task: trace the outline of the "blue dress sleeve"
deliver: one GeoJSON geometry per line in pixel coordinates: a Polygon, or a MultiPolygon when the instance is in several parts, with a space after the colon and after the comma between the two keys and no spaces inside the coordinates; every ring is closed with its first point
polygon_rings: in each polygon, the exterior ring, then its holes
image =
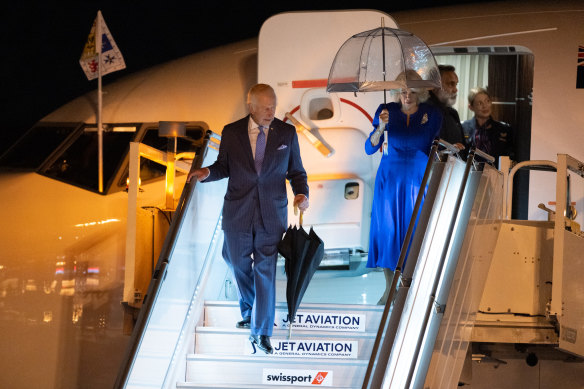
{"type": "Polygon", "coordinates": [[[384,139],[384,134],[381,135],[379,143],[375,146],[372,145],[371,140],[371,136],[377,128],[379,124],[379,116],[382,110],[385,108],[389,109],[388,105],[384,104],[380,104],[375,113],[373,121],[372,120],[373,129],[370,133],[365,142],[365,150],[366,154],[370,155],[374,153],[379,150],[379,149],[383,143],[384,139]]]}

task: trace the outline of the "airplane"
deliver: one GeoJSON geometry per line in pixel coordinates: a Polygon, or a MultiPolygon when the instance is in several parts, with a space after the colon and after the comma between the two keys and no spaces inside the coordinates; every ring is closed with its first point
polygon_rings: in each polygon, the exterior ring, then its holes
{"type": "MultiPolygon", "coordinates": [[[[166,246],[177,209],[186,198],[185,178],[192,161],[212,159],[223,126],[246,115],[245,95],[249,87],[259,81],[273,85],[278,97],[277,117],[296,124],[304,164],[309,176],[311,208],[304,218],[305,226],[313,226],[325,242],[330,269],[321,269],[315,283],[356,279],[359,285],[342,293],[338,287],[327,294],[339,293],[349,304],[374,305],[378,297],[372,283],[379,273],[365,269],[373,185],[379,156],[366,157],[362,144],[371,130],[371,117],[382,97],[375,93],[326,93],[326,78],[336,51],[352,34],[378,27],[382,17],[387,27],[402,28],[425,40],[439,63],[454,64],[460,79],[457,106],[462,120],[470,118],[465,93],[474,86],[488,86],[493,96],[496,118],[509,123],[518,133],[517,161],[556,161],[561,154],[582,162],[583,135],[579,130],[583,101],[579,47],[583,28],[578,18],[584,9],[577,1],[461,5],[391,13],[364,10],[285,13],[267,19],[257,37],[184,57],[127,76],[104,86],[104,192],[97,190],[96,93],[81,96],[44,117],[0,158],[0,196],[4,204],[5,226],[0,237],[0,304],[3,353],[0,380],[4,388],[36,387],[61,388],[113,386],[125,353],[132,341],[130,337],[166,246]],[[158,131],[166,126],[178,126],[180,136],[158,131]],[[272,67],[274,57],[287,60],[272,67]],[[178,173],[167,174],[167,165],[178,173]]],[[[459,380],[473,387],[575,387],[583,382],[582,351],[558,351],[558,332],[551,326],[514,316],[515,327],[497,327],[482,310],[464,370],[459,380]],[[512,340],[488,342],[496,331],[515,334],[512,340]]],[[[548,221],[558,200],[556,180],[544,169],[518,172],[509,220],[522,220],[525,225],[548,221]]],[[[493,256],[493,268],[503,281],[539,290],[531,280],[511,277],[518,273],[544,280],[551,270],[528,267],[506,265],[493,256]]],[[[194,198],[218,198],[209,208],[207,228],[198,232],[208,246],[218,230],[222,186],[197,186],[194,198]]],[[[236,300],[226,269],[216,266],[225,302],[236,300]]],[[[582,209],[582,184],[573,173],[569,192],[576,211],[582,209]]],[[[504,287],[494,279],[486,280],[487,298],[493,298],[498,307],[508,307],[493,291],[504,287]]],[[[526,245],[548,247],[550,236],[534,236],[526,245]]],[[[548,301],[533,300],[535,316],[541,315],[548,301]]],[[[582,212],[575,212],[573,225],[582,224],[582,212]]],[[[575,323],[572,334],[575,339],[583,321],[575,323]]],[[[289,221],[298,219],[290,209],[289,221]]]]}

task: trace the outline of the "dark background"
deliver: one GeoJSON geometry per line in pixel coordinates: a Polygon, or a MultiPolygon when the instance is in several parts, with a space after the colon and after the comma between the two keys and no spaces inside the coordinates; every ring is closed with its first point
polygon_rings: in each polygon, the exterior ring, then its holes
{"type": "Polygon", "coordinates": [[[263,21],[275,14],[287,11],[340,9],[375,9],[389,13],[402,10],[477,2],[477,0],[446,1],[442,0],[378,1],[325,1],[261,2],[247,3],[243,2],[193,1],[184,4],[171,1],[148,2],[123,0],[113,1],[80,1],[76,3],[62,2],[24,2],[5,4],[0,11],[1,73],[1,105],[3,114],[0,129],[0,153],[26,130],[43,117],[70,100],[97,88],[97,80],[88,81],[79,64],[79,58],[98,10],[102,11],[104,19],[125,60],[126,69],[109,74],[102,79],[105,84],[142,69],[212,47],[257,36],[263,21]]]}

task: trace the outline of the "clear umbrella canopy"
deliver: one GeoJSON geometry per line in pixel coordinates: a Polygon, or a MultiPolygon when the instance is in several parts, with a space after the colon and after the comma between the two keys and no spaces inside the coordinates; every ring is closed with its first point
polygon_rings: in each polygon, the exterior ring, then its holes
{"type": "Polygon", "coordinates": [[[422,40],[411,33],[402,30],[384,27],[380,27],[369,31],[362,32],[351,37],[341,46],[336,55],[330,70],[327,87],[327,92],[359,92],[376,91],[405,88],[421,88],[432,89],[441,87],[440,74],[435,59],[429,48],[422,40]],[[395,80],[407,70],[414,70],[419,77],[410,77],[411,72],[406,73],[405,79],[395,80]]]}

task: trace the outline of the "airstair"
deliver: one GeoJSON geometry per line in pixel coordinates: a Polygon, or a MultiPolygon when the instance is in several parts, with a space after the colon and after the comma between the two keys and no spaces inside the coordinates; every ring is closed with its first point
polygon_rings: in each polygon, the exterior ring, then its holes
{"type": "MultiPolygon", "coordinates": [[[[360,387],[371,352],[383,307],[369,305],[327,304],[303,304],[296,318],[301,317],[289,339],[287,325],[280,320],[280,328],[274,330],[272,338],[274,354],[269,356],[254,348],[248,340],[250,330],[236,329],[234,323],[240,319],[239,308],[235,302],[206,302],[203,322],[196,328],[194,352],[187,355],[186,382],[177,384],[177,388],[237,388],[274,387],[284,385],[314,385],[329,386],[334,382],[343,383],[334,387],[360,387]]],[[[276,316],[284,320],[287,315],[286,303],[279,303],[276,308],[276,316]]]]}
{"type": "MultiPolygon", "coordinates": [[[[289,338],[286,304],[282,294],[285,276],[279,271],[275,329],[271,340],[276,353],[267,356],[254,348],[248,340],[249,331],[235,328],[235,323],[240,320],[234,287],[230,272],[222,258],[221,206],[226,180],[185,187],[133,333],[126,359],[116,383],[116,388],[264,388],[287,386],[323,386],[344,388],[457,388],[473,335],[473,331],[495,250],[502,238],[505,187],[503,174],[489,165],[477,160],[491,158],[472,150],[466,162],[453,155],[451,145],[435,142],[430,155],[423,184],[427,186],[426,197],[416,220],[412,220],[406,241],[412,243],[405,267],[405,249],[401,254],[393,281],[394,290],[385,308],[370,301],[341,303],[330,297],[348,292],[358,298],[360,289],[349,286],[349,280],[371,281],[376,274],[357,266],[328,275],[323,271],[317,272],[310,287],[325,284],[320,301],[303,300],[289,338]]],[[[204,152],[199,154],[193,163],[197,166],[207,165],[216,159],[217,148],[207,135],[204,152]]],[[[568,327],[563,343],[566,350],[575,350],[580,344],[568,327]]],[[[484,327],[498,327],[496,322],[487,323],[482,315],[483,342],[490,340],[484,333],[484,327]]],[[[577,323],[577,313],[570,312],[571,323],[577,323]]],[[[574,263],[565,260],[564,265],[574,269],[574,263]]],[[[560,312],[556,312],[557,320],[562,320],[560,312]]]]}

